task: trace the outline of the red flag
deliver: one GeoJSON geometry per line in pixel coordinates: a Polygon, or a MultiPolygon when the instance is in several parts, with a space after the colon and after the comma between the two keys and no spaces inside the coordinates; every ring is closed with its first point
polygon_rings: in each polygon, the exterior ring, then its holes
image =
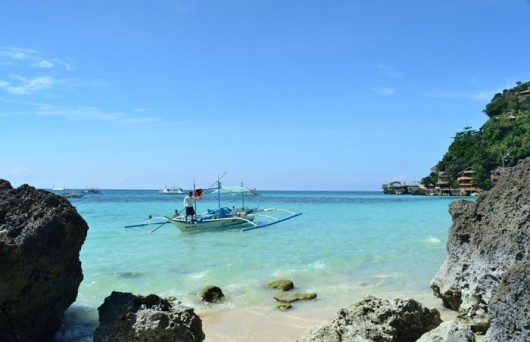
{"type": "Polygon", "coordinates": [[[197,198],[199,198],[201,195],[203,191],[203,190],[199,188],[200,189],[196,189],[194,193],[194,197],[197,198]]]}

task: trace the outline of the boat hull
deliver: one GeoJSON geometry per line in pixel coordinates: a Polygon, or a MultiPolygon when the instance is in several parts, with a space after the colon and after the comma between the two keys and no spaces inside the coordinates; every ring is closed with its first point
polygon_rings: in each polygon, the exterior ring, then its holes
{"type": "Polygon", "coordinates": [[[181,232],[188,232],[210,230],[222,229],[235,227],[240,228],[245,227],[252,226],[253,217],[247,217],[243,219],[236,217],[200,220],[196,222],[192,223],[179,219],[172,219],[171,223],[178,228],[181,232]]]}

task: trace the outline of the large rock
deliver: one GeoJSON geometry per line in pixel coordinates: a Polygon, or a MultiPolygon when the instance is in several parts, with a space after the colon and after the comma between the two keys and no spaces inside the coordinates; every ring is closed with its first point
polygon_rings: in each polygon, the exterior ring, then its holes
{"type": "Polygon", "coordinates": [[[98,308],[100,326],[95,330],[94,342],[128,342],[132,341],[167,342],[182,342],[203,341],[205,337],[202,328],[202,321],[194,312],[192,308],[184,306],[173,298],[164,299],[154,295],[144,296],[136,296],[130,293],[114,292],[106,298],[103,304],[98,308]]]}
{"type": "Polygon", "coordinates": [[[530,262],[525,262],[517,265],[505,273],[501,284],[489,304],[489,317],[491,325],[483,341],[484,342],[509,341],[530,341],[530,262]]]}
{"type": "Polygon", "coordinates": [[[516,264],[529,259],[530,231],[530,159],[525,159],[503,176],[499,182],[491,191],[481,194],[475,202],[456,201],[450,207],[453,223],[450,229],[447,246],[448,256],[432,281],[431,286],[435,295],[441,298],[445,306],[459,311],[459,317],[470,324],[477,331],[486,331],[489,325],[488,314],[488,305],[505,272],[516,264]]]}
{"type": "Polygon", "coordinates": [[[409,342],[416,341],[421,335],[435,328],[442,322],[438,310],[426,308],[413,299],[404,299],[384,300],[372,296],[368,296],[346,309],[342,309],[328,322],[305,334],[301,337],[300,342],[331,342],[352,341],[409,342]]]}
{"type": "Polygon", "coordinates": [[[462,323],[457,320],[454,321],[450,321],[444,322],[434,329],[428,332],[421,336],[422,337],[415,342],[476,342],[475,336],[470,326],[462,323]]]}
{"type": "Polygon", "coordinates": [[[66,199],[43,190],[38,190],[25,184],[15,190],[6,180],[0,180],[0,341],[43,341],[51,338],[59,328],[65,311],[76,299],[79,286],[83,278],[79,253],[87,234],[88,226],[76,210],[66,199]]]}

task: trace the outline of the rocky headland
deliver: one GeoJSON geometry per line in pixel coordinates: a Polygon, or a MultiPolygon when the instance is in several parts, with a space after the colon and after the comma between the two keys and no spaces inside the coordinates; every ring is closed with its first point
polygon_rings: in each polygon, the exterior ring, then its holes
{"type": "Polygon", "coordinates": [[[485,332],[490,325],[490,302],[496,295],[506,273],[521,263],[530,260],[530,159],[524,159],[505,175],[493,189],[480,195],[475,202],[461,201],[453,202],[450,208],[453,223],[449,230],[449,236],[447,246],[447,257],[432,281],[431,286],[435,295],[442,299],[444,305],[459,312],[459,318],[468,324],[476,331],[485,332]]]}

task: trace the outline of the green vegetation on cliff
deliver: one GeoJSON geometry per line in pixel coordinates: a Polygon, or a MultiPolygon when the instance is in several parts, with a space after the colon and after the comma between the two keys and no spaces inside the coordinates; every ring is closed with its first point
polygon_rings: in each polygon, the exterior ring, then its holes
{"type": "MultiPolygon", "coordinates": [[[[530,156],[530,82],[522,83],[517,81],[517,86],[496,94],[483,111],[489,118],[479,130],[474,130],[470,127],[465,127],[463,131],[457,133],[443,158],[435,167],[438,172],[442,171],[446,173],[452,186],[457,187],[457,181],[458,173],[468,168],[474,171],[474,180],[476,185],[484,189],[491,188],[490,171],[498,167],[507,167],[514,166],[518,160],[530,156]]],[[[438,179],[438,173],[433,171],[429,176],[422,179],[421,183],[426,186],[434,186],[438,179]]]]}

